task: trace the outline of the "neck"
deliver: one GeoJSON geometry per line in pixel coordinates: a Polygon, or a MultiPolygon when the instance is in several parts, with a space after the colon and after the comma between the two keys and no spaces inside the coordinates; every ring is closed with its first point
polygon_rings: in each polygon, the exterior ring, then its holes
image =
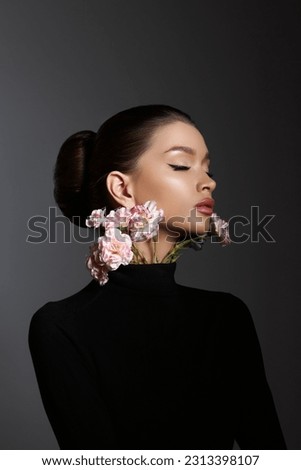
{"type": "Polygon", "coordinates": [[[176,240],[171,241],[166,235],[166,234],[159,230],[157,238],[145,241],[132,243],[137,255],[141,262],[152,263],[161,262],[164,258],[172,249],[176,245],[176,240]]]}

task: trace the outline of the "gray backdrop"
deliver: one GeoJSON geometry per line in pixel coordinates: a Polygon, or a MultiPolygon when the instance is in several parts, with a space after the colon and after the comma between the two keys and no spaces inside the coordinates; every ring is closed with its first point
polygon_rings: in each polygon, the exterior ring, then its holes
{"type": "Polygon", "coordinates": [[[35,215],[48,217],[49,207],[54,207],[52,173],[59,146],[73,132],[84,129],[97,130],[103,121],[120,110],[141,104],[162,103],[178,107],[191,115],[202,131],[212,156],[212,170],[217,181],[216,211],[226,219],[239,214],[250,220],[251,206],[260,207],[259,219],[268,214],[276,215],[267,227],[276,242],[268,243],[261,237],[256,241],[256,228],[244,227],[253,239],[224,248],[208,243],[200,253],[187,251],[179,261],[176,274],[178,283],[209,289],[229,291],[242,298],[251,310],[261,343],[267,374],[289,449],[301,449],[300,304],[299,269],[300,225],[296,203],[300,178],[300,143],[298,139],[300,100],[300,49],[298,45],[301,14],[299,1],[213,0],[160,1],[118,0],[2,0],[0,22],[1,137],[2,265],[1,285],[2,301],[0,341],[1,381],[1,449],[58,449],[42,405],[27,344],[29,322],[33,313],[47,301],[63,298],[80,289],[92,280],[83,262],[89,245],[73,242],[64,244],[63,223],[57,224],[57,242],[28,243],[28,220],[35,215]]]}

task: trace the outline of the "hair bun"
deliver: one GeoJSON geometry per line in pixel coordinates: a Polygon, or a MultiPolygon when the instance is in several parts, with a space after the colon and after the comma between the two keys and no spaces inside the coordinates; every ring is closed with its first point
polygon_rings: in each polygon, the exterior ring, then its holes
{"type": "Polygon", "coordinates": [[[86,130],[75,133],[65,140],[60,149],[57,158],[54,170],[54,190],[53,194],[56,202],[63,214],[71,220],[74,224],[85,227],[85,221],[90,212],[89,197],[87,179],[87,169],[89,160],[93,151],[96,133],[90,130],[86,130]]]}

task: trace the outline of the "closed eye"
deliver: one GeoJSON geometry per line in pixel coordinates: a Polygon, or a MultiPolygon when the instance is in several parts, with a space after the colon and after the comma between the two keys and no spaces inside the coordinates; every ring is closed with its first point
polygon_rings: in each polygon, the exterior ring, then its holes
{"type": "Polygon", "coordinates": [[[206,172],[206,173],[211,179],[213,176],[213,174],[209,172],[206,172]]]}
{"type": "Polygon", "coordinates": [[[172,169],[173,167],[173,170],[178,171],[185,171],[190,169],[190,167],[182,165],[168,164],[172,169]]]}

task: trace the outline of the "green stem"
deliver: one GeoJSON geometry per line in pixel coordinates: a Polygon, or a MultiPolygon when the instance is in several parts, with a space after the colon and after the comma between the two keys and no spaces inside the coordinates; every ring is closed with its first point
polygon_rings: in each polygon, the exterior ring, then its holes
{"type": "Polygon", "coordinates": [[[156,248],[157,248],[156,244],[156,240],[152,239],[153,253],[153,263],[158,263],[158,260],[156,254],[156,248]]]}
{"type": "MultiPolygon", "coordinates": [[[[175,244],[162,259],[161,263],[171,263],[176,261],[182,253],[182,250],[191,244],[192,240],[196,242],[206,238],[206,235],[200,235],[190,239],[186,239],[175,244]]],[[[148,264],[147,260],[133,243],[132,248],[134,255],[133,259],[131,263],[134,264],[148,264]]],[[[152,239],[153,253],[153,257],[152,259],[153,263],[159,263],[159,261],[156,255],[156,242],[152,239]]]]}
{"type": "MultiPolygon", "coordinates": [[[[188,239],[177,243],[175,245],[164,257],[161,262],[162,263],[168,263],[175,262],[179,257],[182,253],[182,249],[186,247],[191,243],[192,239],[188,239]]],[[[193,239],[194,241],[198,241],[206,237],[206,235],[199,235],[193,239]]]]}

